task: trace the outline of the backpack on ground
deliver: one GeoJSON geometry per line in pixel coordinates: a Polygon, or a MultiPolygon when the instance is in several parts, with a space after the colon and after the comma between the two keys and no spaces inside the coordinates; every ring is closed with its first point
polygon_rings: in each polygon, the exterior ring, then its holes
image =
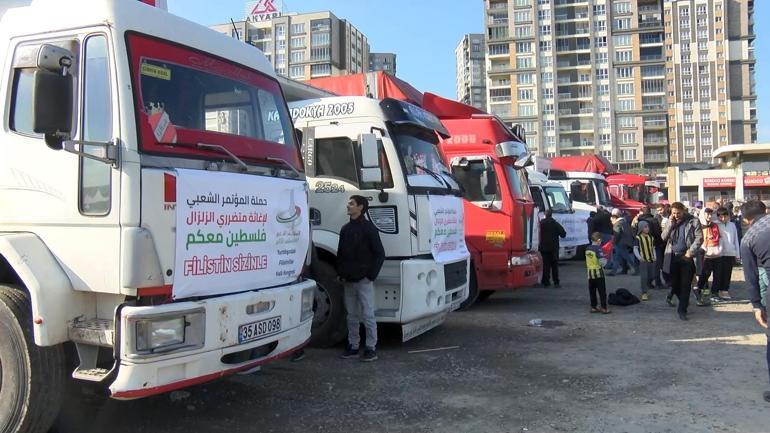
{"type": "Polygon", "coordinates": [[[618,288],[615,293],[610,293],[608,297],[608,303],[612,305],[621,306],[626,306],[636,304],[640,302],[639,298],[633,295],[631,292],[624,288],[618,288]]]}

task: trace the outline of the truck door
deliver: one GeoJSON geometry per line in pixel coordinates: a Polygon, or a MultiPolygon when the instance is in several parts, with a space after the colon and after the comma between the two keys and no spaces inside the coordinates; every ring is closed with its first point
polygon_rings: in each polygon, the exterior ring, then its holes
{"type": "MultiPolygon", "coordinates": [[[[12,82],[7,120],[11,134],[0,143],[0,155],[8,169],[0,174],[0,219],[15,230],[36,233],[61,263],[76,290],[119,293],[120,224],[120,171],[113,165],[69,152],[48,148],[42,135],[34,133],[32,126],[33,113],[32,100],[35,66],[24,62],[25,54],[38,49],[42,42],[68,49],[74,56],[70,72],[73,76],[75,105],[72,123],[73,139],[95,143],[116,142],[119,133],[115,106],[115,71],[112,65],[108,33],[96,32],[41,42],[14,41],[14,59],[9,72],[12,82]]],[[[83,152],[92,154],[98,146],[80,144],[83,152]]]]}
{"type": "Polygon", "coordinates": [[[349,219],[346,213],[346,203],[351,195],[360,194],[370,199],[370,218],[380,230],[380,236],[386,251],[391,251],[399,245],[395,238],[398,231],[398,219],[396,206],[380,202],[377,197],[380,189],[393,188],[393,180],[381,139],[379,141],[382,180],[381,184],[361,182],[361,155],[357,140],[359,135],[370,133],[371,123],[350,125],[330,125],[318,126],[306,131],[305,144],[306,171],[310,189],[311,221],[313,228],[338,233],[341,227],[349,219]]]}

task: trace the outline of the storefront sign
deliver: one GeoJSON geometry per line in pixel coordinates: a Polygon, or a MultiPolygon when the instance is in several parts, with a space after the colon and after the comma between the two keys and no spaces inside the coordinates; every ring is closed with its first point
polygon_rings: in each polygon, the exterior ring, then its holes
{"type": "Polygon", "coordinates": [[[703,188],[735,188],[736,184],[736,179],[733,177],[709,177],[707,178],[703,178],[703,188]]]}
{"type": "Polygon", "coordinates": [[[292,282],[298,277],[304,264],[309,242],[309,224],[304,182],[260,176],[178,169],[176,179],[176,251],[174,280],[172,292],[174,298],[205,296],[271,287],[292,282]]]}
{"type": "Polygon", "coordinates": [[[281,13],[274,3],[274,0],[258,0],[246,4],[246,21],[252,23],[267,21],[281,16],[281,13]]]}
{"type": "Polygon", "coordinates": [[[744,187],[757,187],[770,186],[770,176],[744,176],[744,187]]]}
{"type": "Polygon", "coordinates": [[[465,242],[464,231],[463,204],[460,198],[452,196],[430,196],[429,199],[432,222],[431,249],[434,260],[439,263],[444,263],[459,260],[470,256],[465,242]]]}

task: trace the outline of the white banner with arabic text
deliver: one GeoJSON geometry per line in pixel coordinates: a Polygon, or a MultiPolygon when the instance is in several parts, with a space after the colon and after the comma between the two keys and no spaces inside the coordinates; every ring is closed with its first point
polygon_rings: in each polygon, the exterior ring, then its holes
{"type": "Polygon", "coordinates": [[[452,196],[430,196],[429,199],[432,222],[431,249],[434,260],[438,263],[445,263],[468,258],[469,254],[464,237],[464,223],[462,199],[452,196]]]}
{"type": "Polygon", "coordinates": [[[589,216],[588,212],[575,209],[574,213],[557,213],[555,211],[552,215],[555,220],[560,223],[565,230],[566,234],[565,238],[559,240],[560,247],[569,247],[585,245],[589,244],[588,233],[587,220],[589,216]]]}
{"type": "Polygon", "coordinates": [[[290,283],[300,275],[306,256],[310,235],[304,182],[263,176],[181,169],[177,171],[176,242],[175,273],[172,294],[175,299],[197,296],[206,296],[250,290],[290,283]]]}

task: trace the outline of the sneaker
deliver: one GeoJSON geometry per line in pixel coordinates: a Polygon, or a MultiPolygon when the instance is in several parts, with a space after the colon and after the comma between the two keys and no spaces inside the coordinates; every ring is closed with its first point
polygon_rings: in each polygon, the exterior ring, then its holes
{"type": "Polygon", "coordinates": [[[365,348],[364,352],[360,359],[363,362],[371,362],[377,360],[378,358],[377,354],[375,349],[367,348],[365,348]]]}
{"type": "Polygon", "coordinates": [[[702,307],[709,306],[710,304],[710,302],[702,298],[698,297],[697,299],[696,297],[696,306],[702,307]]]}
{"type": "Polygon", "coordinates": [[[723,300],[731,300],[732,298],[729,293],[728,291],[719,291],[719,298],[723,300]]]}
{"type": "Polygon", "coordinates": [[[674,301],[673,300],[673,296],[671,295],[667,295],[666,299],[666,303],[671,307],[675,307],[676,305],[674,301]]]}
{"type": "Polygon", "coordinates": [[[611,312],[608,308],[604,307],[600,307],[599,310],[601,314],[610,314],[611,312]]]}
{"type": "Polygon", "coordinates": [[[678,315],[679,319],[683,321],[688,321],[688,318],[686,313],[681,313],[681,311],[678,315]]]}
{"type": "Polygon", "coordinates": [[[590,313],[599,313],[602,311],[599,308],[595,307],[591,307],[590,313]]]}
{"type": "Polygon", "coordinates": [[[770,391],[767,391],[763,392],[763,398],[766,402],[770,403],[770,391]]]}
{"type": "Polygon", "coordinates": [[[555,283],[554,286],[554,288],[559,288],[561,287],[559,283],[555,283]]]}
{"type": "Polygon", "coordinates": [[[341,358],[346,359],[351,359],[359,356],[359,348],[354,348],[350,345],[348,345],[345,350],[341,356],[341,358]]]}
{"type": "Polygon", "coordinates": [[[648,293],[642,293],[640,298],[642,302],[643,301],[647,301],[649,300],[649,296],[648,293]]]}

